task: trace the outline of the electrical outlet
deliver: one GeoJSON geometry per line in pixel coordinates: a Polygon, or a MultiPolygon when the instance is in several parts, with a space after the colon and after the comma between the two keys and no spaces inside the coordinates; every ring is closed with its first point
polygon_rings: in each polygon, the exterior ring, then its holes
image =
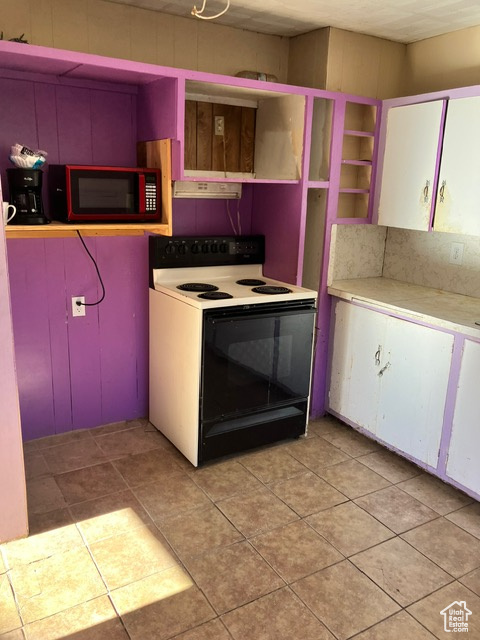
{"type": "Polygon", "coordinates": [[[86,312],[86,308],[83,303],[85,303],[85,296],[72,296],[72,317],[78,317],[85,316],[86,312]],[[83,304],[76,304],[81,303],[83,304]]]}
{"type": "Polygon", "coordinates": [[[452,242],[451,247],[449,263],[453,264],[460,265],[464,262],[463,261],[464,244],[462,243],[452,242]]]}
{"type": "Polygon", "coordinates": [[[224,129],[225,125],[224,120],[224,116],[215,116],[214,121],[214,125],[215,135],[224,136],[224,129]]]}

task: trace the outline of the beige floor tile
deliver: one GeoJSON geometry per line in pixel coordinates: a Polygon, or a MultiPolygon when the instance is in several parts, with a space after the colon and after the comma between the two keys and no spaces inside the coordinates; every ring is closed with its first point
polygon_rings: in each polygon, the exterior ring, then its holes
{"type": "Polygon", "coordinates": [[[28,565],[19,565],[11,570],[10,575],[22,618],[26,624],[55,614],[104,594],[106,590],[103,582],[88,551],[85,547],[62,552],[28,565]]]}
{"type": "Polygon", "coordinates": [[[289,453],[297,460],[314,472],[319,472],[326,467],[337,464],[347,460],[351,460],[349,456],[321,438],[314,438],[301,441],[291,445],[288,448],[289,453]]]}
{"type": "Polygon", "coordinates": [[[195,470],[195,474],[191,476],[195,483],[203,489],[210,497],[215,502],[235,495],[241,493],[249,492],[261,487],[261,483],[254,475],[238,462],[234,461],[228,461],[195,470]]]}
{"type": "Polygon", "coordinates": [[[215,617],[215,613],[203,595],[181,567],[174,567],[111,592],[111,598],[124,623],[131,640],[166,640],[208,621],[215,617]]]}
{"type": "Polygon", "coordinates": [[[435,637],[406,612],[401,610],[401,612],[379,623],[373,627],[355,637],[355,640],[405,640],[409,639],[414,640],[435,640],[435,637]]]}
{"type": "Polygon", "coordinates": [[[210,506],[211,502],[204,492],[186,475],[179,476],[175,475],[170,476],[166,475],[162,481],[140,486],[134,490],[135,495],[153,520],[160,521],[172,516],[195,509],[210,506]]]}
{"type": "Polygon", "coordinates": [[[480,503],[474,501],[474,503],[447,515],[446,518],[459,526],[480,540],[480,503]]]}
{"type": "Polygon", "coordinates": [[[476,638],[480,638],[480,605],[480,598],[458,582],[454,582],[409,607],[407,611],[440,640],[450,640],[453,633],[444,631],[444,616],[439,613],[454,602],[466,602],[466,606],[472,613],[468,619],[468,633],[454,634],[471,639],[476,638]]]}
{"type": "Polygon", "coordinates": [[[232,525],[214,505],[204,509],[200,509],[173,517],[160,522],[159,527],[176,552],[182,557],[199,554],[220,547],[229,545],[239,541],[244,540],[244,536],[232,525]]]}
{"type": "Polygon", "coordinates": [[[402,491],[395,486],[391,486],[362,497],[355,500],[355,503],[367,511],[397,534],[404,532],[438,517],[438,514],[411,496],[402,491]]]}
{"type": "Polygon", "coordinates": [[[3,640],[25,640],[25,637],[22,629],[17,629],[15,630],[2,635],[0,632],[0,638],[3,640]]]}
{"type": "Polygon", "coordinates": [[[357,460],[394,484],[410,479],[423,473],[421,469],[402,457],[385,449],[378,451],[359,457],[357,460]]]}
{"type": "Polygon", "coordinates": [[[128,636],[108,597],[102,596],[57,614],[30,624],[25,627],[26,640],[57,640],[71,638],[75,640],[128,640],[128,636]]]}
{"type": "Polygon", "coordinates": [[[24,448],[26,444],[28,449],[38,451],[42,451],[51,447],[77,442],[84,439],[91,439],[91,434],[89,430],[84,429],[82,430],[75,430],[38,439],[25,443],[24,444],[24,448]]]}
{"type": "Polygon", "coordinates": [[[303,521],[297,521],[251,539],[251,543],[262,556],[280,575],[286,582],[290,583],[337,562],[343,560],[343,556],[330,544],[303,521]]]}
{"type": "Polygon", "coordinates": [[[388,481],[355,460],[350,460],[322,470],[319,475],[325,479],[336,488],[351,499],[357,498],[363,495],[377,490],[390,485],[388,481]]]}
{"type": "Polygon", "coordinates": [[[308,426],[308,430],[313,432],[317,435],[322,435],[326,433],[347,431],[350,427],[346,425],[333,416],[327,414],[327,415],[317,419],[310,419],[308,426]]]}
{"type": "Polygon", "coordinates": [[[177,564],[177,560],[165,539],[154,526],[142,526],[131,531],[96,542],[90,545],[90,549],[98,569],[109,589],[113,590],[169,568],[177,564]]]}
{"type": "Polygon", "coordinates": [[[313,473],[309,473],[298,476],[292,479],[270,485],[270,489],[299,515],[304,517],[346,501],[349,499],[313,473]]]}
{"type": "Polygon", "coordinates": [[[111,463],[105,463],[69,472],[55,476],[55,480],[63,495],[66,501],[69,505],[97,498],[126,489],[127,487],[123,479],[111,463]]]}
{"type": "Polygon", "coordinates": [[[181,634],[174,639],[176,640],[232,640],[232,637],[223,624],[219,619],[215,619],[194,629],[181,634]]]}
{"type": "Polygon", "coordinates": [[[2,547],[4,550],[4,545],[3,545],[1,546],[0,547],[0,575],[4,574],[7,570],[7,568],[4,562],[2,552],[2,547]]]}
{"type": "Polygon", "coordinates": [[[126,490],[99,498],[70,506],[70,511],[87,543],[91,543],[152,523],[151,519],[130,490],[126,490]]]}
{"type": "Polygon", "coordinates": [[[131,454],[136,454],[145,452],[161,446],[162,442],[162,436],[156,431],[148,431],[139,428],[135,429],[130,429],[104,435],[93,435],[95,441],[106,456],[110,459],[112,459],[131,454]]]}
{"type": "Polygon", "coordinates": [[[42,452],[49,469],[54,474],[59,474],[105,462],[106,456],[91,438],[85,438],[78,441],[64,444],[47,449],[42,452]]]}
{"type": "Polygon", "coordinates": [[[459,579],[459,583],[460,582],[471,590],[479,596],[480,596],[480,569],[476,569],[459,579]]]}
{"type": "Polygon", "coordinates": [[[368,438],[351,428],[349,430],[338,432],[333,431],[322,434],[322,437],[333,445],[349,455],[355,458],[369,453],[378,451],[382,448],[376,442],[368,438]]]}
{"type": "Polygon", "coordinates": [[[43,514],[51,517],[41,527],[37,519],[36,526],[32,527],[28,537],[5,544],[3,550],[10,569],[20,564],[25,565],[71,549],[84,546],[83,540],[76,526],[72,521],[66,509],[43,514]],[[35,533],[36,528],[42,529],[40,533],[35,533]]]}
{"type": "Polygon", "coordinates": [[[10,632],[21,627],[23,625],[19,615],[7,574],[0,574],[0,634],[10,632]]]}
{"type": "Polygon", "coordinates": [[[401,539],[395,538],[351,557],[350,561],[369,577],[403,607],[407,606],[451,582],[452,578],[446,573],[401,539]]]}
{"type": "Polygon", "coordinates": [[[43,477],[30,480],[27,484],[27,502],[29,514],[38,514],[66,507],[66,502],[64,497],[53,477],[43,477]]]}
{"type": "Polygon", "coordinates": [[[176,463],[173,455],[164,449],[158,448],[147,452],[125,456],[112,462],[116,468],[130,487],[134,487],[153,482],[162,481],[166,474],[171,475],[180,475],[183,473],[176,463]]]}
{"type": "Polygon", "coordinates": [[[248,542],[242,542],[224,548],[186,559],[185,563],[188,570],[199,587],[219,614],[227,612],[285,585],[285,583],[252,547],[248,542]]]}
{"type": "Polygon", "coordinates": [[[292,457],[284,447],[281,446],[277,447],[273,447],[259,453],[253,453],[243,457],[240,460],[241,464],[245,467],[263,483],[269,483],[285,479],[291,478],[306,471],[305,467],[292,457]]]}
{"type": "Polygon", "coordinates": [[[454,577],[459,577],[480,566],[480,541],[444,518],[439,518],[401,535],[404,539],[454,577]]]}
{"type": "Polygon", "coordinates": [[[44,513],[36,514],[29,513],[28,522],[29,520],[29,535],[31,536],[42,533],[48,532],[61,527],[66,527],[72,524],[75,524],[67,507],[44,513]]]}
{"type": "Polygon", "coordinates": [[[217,503],[218,507],[237,529],[247,537],[252,536],[298,519],[297,514],[293,511],[265,487],[256,491],[232,497],[217,503]]]}
{"type": "Polygon", "coordinates": [[[222,618],[235,640],[334,640],[333,636],[325,627],[289,589],[282,589],[226,614],[222,618]]]}
{"type": "Polygon", "coordinates": [[[132,427],[129,423],[129,421],[118,421],[120,422],[111,423],[94,428],[90,430],[90,434],[94,437],[96,436],[105,435],[118,432],[127,430],[133,428],[140,428],[140,424],[136,424],[136,426],[132,427]]]}
{"type": "Polygon", "coordinates": [[[25,453],[24,457],[25,473],[27,480],[53,475],[50,470],[42,453],[33,451],[35,452],[25,453]]]}
{"type": "Polygon", "coordinates": [[[388,596],[348,561],[345,561],[322,570],[293,584],[292,589],[311,610],[334,634],[340,640],[344,640],[388,617],[400,609],[398,604],[388,596]]]}
{"type": "Polygon", "coordinates": [[[449,513],[473,502],[473,500],[461,492],[437,478],[428,474],[424,474],[398,484],[399,488],[405,491],[435,511],[442,515],[449,513]]]}
{"type": "Polygon", "coordinates": [[[392,532],[371,516],[353,503],[349,502],[310,516],[306,521],[343,554],[347,556],[357,553],[382,542],[394,536],[392,532]]]}

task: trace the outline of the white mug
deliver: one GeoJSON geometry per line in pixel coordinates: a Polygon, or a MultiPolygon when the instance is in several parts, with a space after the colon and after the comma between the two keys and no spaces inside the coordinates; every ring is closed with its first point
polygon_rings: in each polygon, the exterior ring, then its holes
{"type": "Polygon", "coordinates": [[[10,204],[7,202],[3,202],[3,221],[5,225],[12,220],[16,213],[16,208],[14,205],[10,204]],[[9,210],[12,210],[11,214],[9,215],[9,210]]]}

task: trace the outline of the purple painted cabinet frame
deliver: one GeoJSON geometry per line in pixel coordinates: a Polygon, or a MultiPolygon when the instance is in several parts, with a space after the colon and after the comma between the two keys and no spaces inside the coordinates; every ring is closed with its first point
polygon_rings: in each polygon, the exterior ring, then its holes
{"type": "MultiPolygon", "coordinates": [[[[327,342],[330,321],[326,279],[331,226],[334,222],[355,223],[359,220],[336,219],[345,106],[347,101],[378,105],[378,101],[319,90],[235,78],[9,42],[0,42],[0,117],[4,126],[0,132],[0,169],[4,178],[10,144],[18,142],[49,151],[49,162],[123,165],[136,165],[136,141],[171,137],[173,143],[173,178],[183,178],[184,99],[188,80],[256,91],[300,95],[306,99],[301,180],[281,183],[275,180],[246,180],[238,209],[244,233],[264,233],[267,239],[266,274],[292,283],[301,283],[309,188],[327,189],[325,234],[317,240],[324,245],[317,330],[318,336],[311,407],[314,416],[323,413],[325,407],[327,342]],[[334,106],[329,179],[322,183],[308,182],[310,149],[321,141],[311,140],[314,99],[330,100],[334,106]]],[[[25,439],[142,416],[147,414],[148,315],[147,237],[87,237],[87,243],[98,262],[108,293],[100,307],[89,307],[85,318],[71,319],[71,296],[84,294],[89,302],[98,298],[99,287],[93,267],[76,238],[7,240],[21,411],[25,439]]],[[[231,233],[223,202],[174,201],[174,234],[231,233]]]]}

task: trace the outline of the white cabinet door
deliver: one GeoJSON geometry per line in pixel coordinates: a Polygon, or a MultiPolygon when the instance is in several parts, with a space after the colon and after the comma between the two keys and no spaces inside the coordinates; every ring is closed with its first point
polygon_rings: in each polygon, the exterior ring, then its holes
{"type": "Polygon", "coordinates": [[[329,408],[371,432],[375,434],[379,391],[378,374],[385,334],[386,316],[340,300],[335,307],[334,337],[329,396],[329,408]]]}
{"type": "Polygon", "coordinates": [[[453,344],[453,335],[392,317],[388,317],[385,345],[382,362],[376,436],[407,454],[433,467],[437,467],[453,344]]]}
{"type": "Polygon", "coordinates": [[[480,97],[467,98],[450,100],[448,104],[437,199],[434,223],[434,230],[471,235],[480,235],[480,97]]]}
{"type": "Polygon", "coordinates": [[[433,101],[424,103],[390,108],[387,114],[386,144],[384,153],[378,212],[378,224],[395,227],[420,230],[428,230],[434,196],[433,191],[444,101],[433,101]]]}
{"type": "Polygon", "coordinates": [[[480,344],[466,339],[463,353],[453,423],[447,466],[447,475],[473,491],[480,494],[480,403],[479,382],[480,360],[480,344]]]}

